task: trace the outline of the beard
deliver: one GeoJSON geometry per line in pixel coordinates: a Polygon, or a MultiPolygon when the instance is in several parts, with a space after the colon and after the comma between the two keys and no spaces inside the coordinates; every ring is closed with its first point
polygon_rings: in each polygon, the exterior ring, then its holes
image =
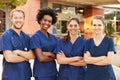
{"type": "Polygon", "coordinates": [[[18,27],[15,25],[14,26],[15,29],[21,29],[23,27],[23,23],[22,25],[18,27]]]}

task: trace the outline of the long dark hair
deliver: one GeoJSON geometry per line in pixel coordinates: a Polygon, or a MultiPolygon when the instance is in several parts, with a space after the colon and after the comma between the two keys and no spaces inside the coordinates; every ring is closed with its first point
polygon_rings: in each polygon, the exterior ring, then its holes
{"type": "MultiPolygon", "coordinates": [[[[63,39],[64,41],[65,42],[66,42],[70,40],[70,33],[68,31],[66,37],[65,35],[63,39]]],[[[71,18],[67,23],[67,27],[69,23],[73,20],[75,20],[79,25],[80,23],[78,19],[79,18],[71,18]]]]}

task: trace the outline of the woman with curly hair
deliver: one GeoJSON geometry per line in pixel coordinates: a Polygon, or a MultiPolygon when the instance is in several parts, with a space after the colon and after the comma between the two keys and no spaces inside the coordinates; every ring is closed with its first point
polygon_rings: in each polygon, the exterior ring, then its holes
{"type": "Polygon", "coordinates": [[[52,24],[56,23],[57,19],[56,14],[52,9],[48,8],[44,8],[40,10],[39,11],[37,15],[37,22],[38,22],[40,26],[40,30],[39,30],[32,36],[31,41],[31,47],[34,52],[36,57],[35,59],[33,71],[33,75],[35,78],[35,80],[57,80],[57,72],[55,60],[56,56],[53,52],[54,49],[56,45],[57,40],[55,36],[49,33],[48,30],[51,26],[52,24]]]}

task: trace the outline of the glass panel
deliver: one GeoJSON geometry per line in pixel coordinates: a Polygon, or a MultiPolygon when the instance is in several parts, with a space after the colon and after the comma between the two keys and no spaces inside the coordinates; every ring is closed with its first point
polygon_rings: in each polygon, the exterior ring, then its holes
{"type": "Polygon", "coordinates": [[[62,13],[65,14],[70,14],[75,15],[76,14],[75,9],[75,7],[62,6],[62,13]]]}
{"type": "Polygon", "coordinates": [[[0,34],[2,34],[5,30],[5,12],[4,12],[0,10],[0,34]]]}
{"type": "Polygon", "coordinates": [[[114,12],[115,11],[108,11],[108,9],[105,13],[105,19],[108,20],[113,20],[115,15],[114,12]]]}
{"type": "Polygon", "coordinates": [[[116,32],[120,32],[120,21],[118,22],[116,22],[116,32]]]}
{"type": "Polygon", "coordinates": [[[58,4],[53,3],[53,9],[56,11],[54,12],[61,13],[61,6],[62,5],[58,4]]]}

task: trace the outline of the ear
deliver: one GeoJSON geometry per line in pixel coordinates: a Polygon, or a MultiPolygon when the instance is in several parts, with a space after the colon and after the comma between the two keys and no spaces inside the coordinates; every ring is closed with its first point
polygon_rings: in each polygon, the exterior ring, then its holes
{"type": "Polygon", "coordinates": [[[41,20],[39,20],[39,24],[41,24],[41,20]]]}

